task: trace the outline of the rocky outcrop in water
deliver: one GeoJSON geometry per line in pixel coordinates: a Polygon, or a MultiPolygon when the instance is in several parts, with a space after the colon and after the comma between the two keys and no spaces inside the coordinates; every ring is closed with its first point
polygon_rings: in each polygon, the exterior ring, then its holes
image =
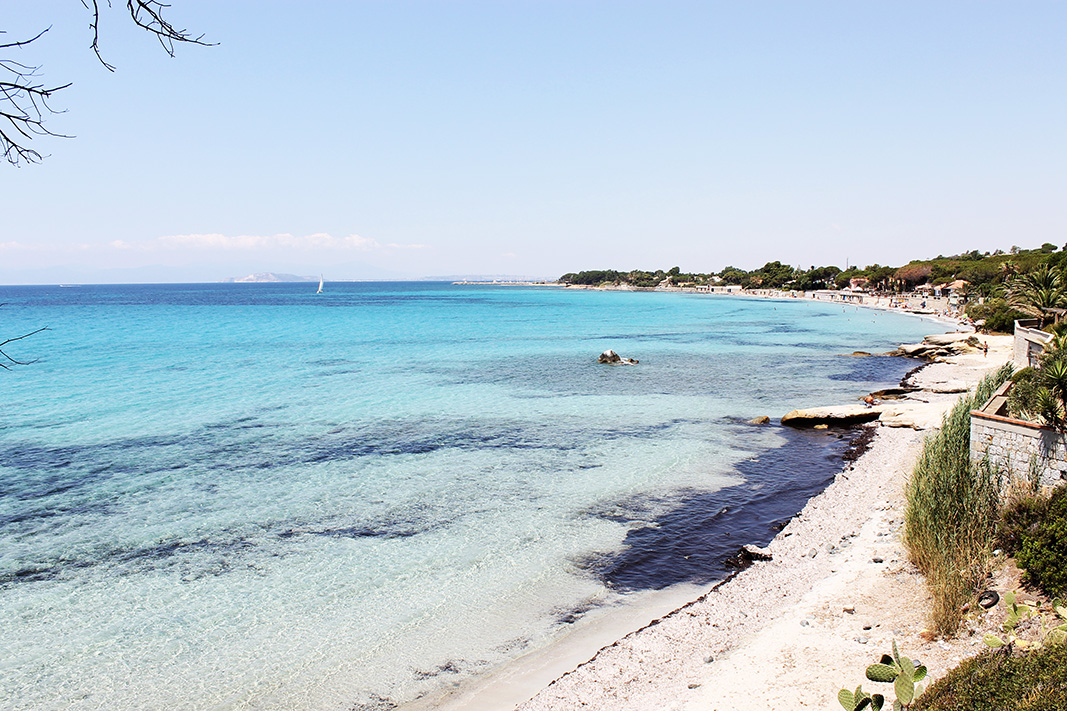
{"type": "Polygon", "coordinates": [[[598,358],[598,362],[614,365],[635,365],[639,363],[638,359],[624,358],[620,356],[613,350],[610,349],[603,352],[598,358]]]}

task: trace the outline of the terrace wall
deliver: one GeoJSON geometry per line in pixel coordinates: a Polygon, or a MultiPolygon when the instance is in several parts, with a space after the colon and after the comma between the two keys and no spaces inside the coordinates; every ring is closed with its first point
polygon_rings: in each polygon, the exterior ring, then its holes
{"type": "Polygon", "coordinates": [[[973,462],[988,457],[991,464],[1010,474],[1012,478],[1030,481],[1035,478],[1040,486],[1055,486],[1067,479],[1067,436],[1051,428],[1007,416],[1006,399],[1012,383],[1008,381],[1002,385],[982,407],[971,412],[970,448],[973,462]]]}

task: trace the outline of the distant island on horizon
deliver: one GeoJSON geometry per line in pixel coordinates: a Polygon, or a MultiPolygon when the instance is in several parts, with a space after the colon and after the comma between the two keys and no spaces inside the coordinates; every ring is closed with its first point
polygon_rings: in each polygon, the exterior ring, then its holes
{"type": "Polygon", "coordinates": [[[303,276],[284,273],[261,272],[242,277],[231,277],[220,280],[220,283],[272,283],[295,282],[307,282],[318,281],[319,276],[303,276]]]}
{"type": "MultiPolygon", "coordinates": [[[[358,279],[336,278],[326,280],[337,282],[360,281],[426,281],[433,282],[524,283],[553,282],[557,280],[551,278],[495,274],[483,275],[463,274],[465,275],[435,275],[402,279],[358,279]]],[[[275,283],[314,282],[319,280],[319,276],[305,276],[287,273],[259,272],[242,277],[229,277],[218,281],[217,283],[275,283]]]]}

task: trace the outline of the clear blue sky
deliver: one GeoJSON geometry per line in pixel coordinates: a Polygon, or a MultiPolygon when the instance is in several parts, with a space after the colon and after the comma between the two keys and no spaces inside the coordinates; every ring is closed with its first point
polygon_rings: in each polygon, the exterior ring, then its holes
{"type": "Polygon", "coordinates": [[[90,51],[89,15],[77,0],[5,0],[0,24],[11,41],[52,26],[50,33],[13,57],[42,67],[42,82],[75,84],[57,96],[50,128],[77,138],[38,140],[34,147],[51,155],[40,165],[0,168],[0,281],[212,280],[260,271],[324,274],[329,278],[482,274],[549,276],[590,268],[753,268],[775,259],[795,265],[896,264],[940,254],[1067,242],[1067,2],[725,2],[540,0],[283,2],[275,0],[172,0],[171,20],[218,43],[215,47],[179,46],[174,60],[126,18],[122,1],[103,11],[101,48],[117,72],[106,72],[90,51]]]}

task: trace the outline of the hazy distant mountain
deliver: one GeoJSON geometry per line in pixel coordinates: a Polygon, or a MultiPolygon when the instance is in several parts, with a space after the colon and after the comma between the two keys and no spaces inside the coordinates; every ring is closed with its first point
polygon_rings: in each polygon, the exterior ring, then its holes
{"type": "Polygon", "coordinates": [[[316,281],[320,278],[316,276],[303,276],[281,273],[265,272],[261,272],[242,277],[232,277],[221,280],[222,283],[250,283],[273,282],[301,282],[316,281]]]}
{"type": "Polygon", "coordinates": [[[446,281],[455,282],[459,281],[476,282],[527,282],[554,281],[554,278],[537,277],[516,275],[470,274],[456,274],[452,275],[438,275],[422,277],[420,281],[446,281]]]}

